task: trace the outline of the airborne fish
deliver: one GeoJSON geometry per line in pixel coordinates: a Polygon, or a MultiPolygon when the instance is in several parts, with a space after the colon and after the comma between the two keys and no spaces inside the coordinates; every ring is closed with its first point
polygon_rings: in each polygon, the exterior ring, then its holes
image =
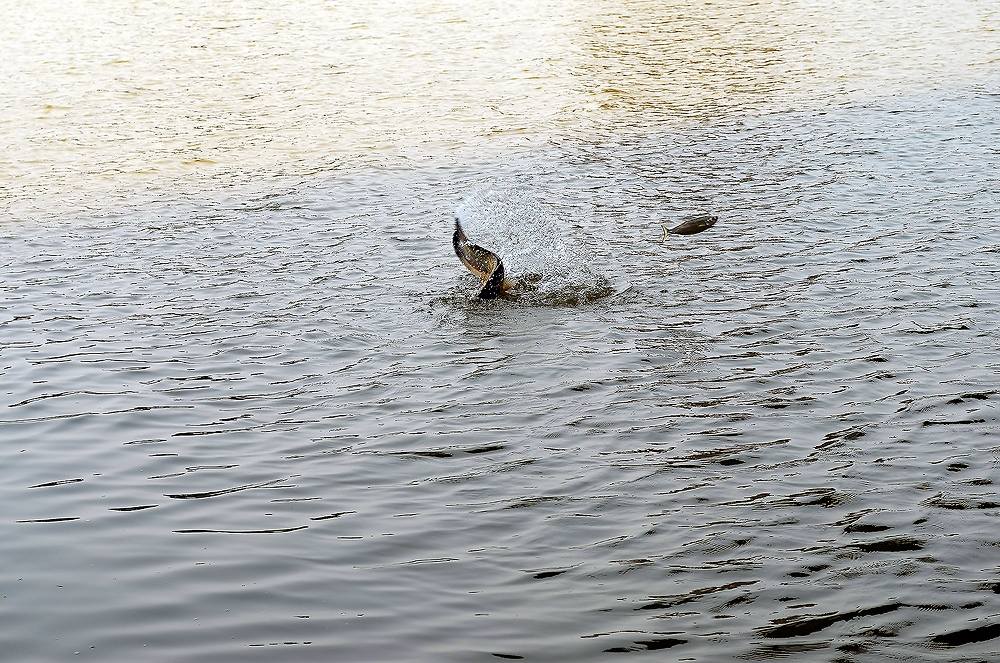
{"type": "Polygon", "coordinates": [[[707,213],[701,213],[683,217],[681,223],[670,229],[663,225],[664,241],[670,234],[681,235],[690,235],[699,233],[712,227],[718,221],[718,217],[707,213]]]}

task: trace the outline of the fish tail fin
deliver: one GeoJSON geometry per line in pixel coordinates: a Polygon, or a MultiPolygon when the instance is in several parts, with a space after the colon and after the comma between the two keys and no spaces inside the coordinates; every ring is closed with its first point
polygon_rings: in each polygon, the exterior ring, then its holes
{"type": "Polygon", "coordinates": [[[504,294],[505,290],[504,286],[507,281],[505,277],[505,269],[502,262],[498,256],[496,258],[496,265],[492,272],[488,277],[478,295],[482,299],[496,299],[500,297],[504,294]]]}
{"type": "Polygon", "coordinates": [[[456,216],[453,234],[453,248],[457,256],[465,263],[464,256],[463,247],[468,243],[468,239],[464,233],[458,218],[456,216]]]}

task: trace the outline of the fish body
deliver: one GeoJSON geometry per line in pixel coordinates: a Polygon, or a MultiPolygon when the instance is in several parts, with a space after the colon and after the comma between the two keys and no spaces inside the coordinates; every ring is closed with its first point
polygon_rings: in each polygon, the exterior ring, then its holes
{"type": "Polygon", "coordinates": [[[671,234],[682,235],[690,235],[702,232],[714,226],[719,217],[706,213],[702,213],[684,217],[680,223],[672,228],[668,229],[664,226],[664,238],[671,234]]]}
{"type": "Polygon", "coordinates": [[[492,252],[469,241],[462,228],[460,222],[456,218],[453,236],[453,247],[458,258],[467,269],[480,280],[482,286],[478,294],[480,299],[494,299],[502,297],[514,286],[513,282],[506,278],[506,271],[500,258],[492,252]]]}

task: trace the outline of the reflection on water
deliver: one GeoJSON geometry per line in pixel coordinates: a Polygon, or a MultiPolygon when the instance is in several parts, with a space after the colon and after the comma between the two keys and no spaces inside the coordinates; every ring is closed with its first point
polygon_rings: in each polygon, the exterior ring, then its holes
{"type": "Polygon", "coordinates": [[[795,2],[767,3],[741,2],[723,6],[711,4],[639,2],[603,2],[581,30],[588,57],[578,61],[580,82],[619,123],[623,111],[628,114],[628,125],[641,127],[689,118],[711,120],[736,112],[769,111],[859,104],[875,95],[905,94],[917,89],[979,80],[996,68],[998,13],[986,3],[970,3],[945,16],[931,4],[837,2],[825,7],[795,2]]]}
{"type": "Polygon", "coordinates": [[[298,2],[294,11],[266,4],[224,3],[182,8],[176,2],[142,3],[124,9],[118,1],[82,1],[0,6],[1,75],[6,82],[0,93],[0,180],[13,183],[2,195],[17,216],[100,208],[93,200],[146,195],[169,196],[180,187],[210,190],[260,177],[297,176],[360,165],[406,168],[436,160],[458,163],[490,154],[496,159],[540,143],[583,137],[610,128],[621,136],[689,118],[712,121],[736,113],[836,106],[937,86],[978,81],[995,69],[997,10],[984,1],[945,12],[932,5],[839,3],[825,9],[788,2],[779,6],[748,2],[729,6],[607,1],[578,6],[562,2],[298,2]]]}
{"type": "MultiPolygon", "coordinates": [[[[533,2],[505,3],[427,2],[299,3],[294,10],[265,3],[215,3],[198,8],[175,3],[142,3],[123,11],[121,3],[100,1],[0,7],[4,41],[3,78],[13,83],[4,90],[2,179],[16,180],[31,197],[45,197],[44,212],[61,203],[90,206],[90,197],[110,190],[124,195],[183,184],[209,188],[257,176],[295,175],[360,163],[404,167],[472,144],[498,147],[542,134],[547,117],[562,109],[565,99],[555,104],[544,88],[565,90],[556,62],[568,49],[573,30],[557,6],[539,7],[533,2]]],[[[14,192],[15,209],[35,209],[14,192]]]]}
{"type": "MultiPolygon", "coordinates": [[[[323,661],[657,660],[992,661],[1000,641],[997,534],[998,275],[996,140],[1000,128],[999,15],[992,2],[814,6],[801,3],[524,2],[308,3],[283,8],[254,3],[0,3],[0,419],[0,643],[10,660],[323,661]],[[563,241],[579,246],[616,292],[576,307],[475,301],[449,241],[454,213],[487,180],[528,188],[563,241]],[[698,236],[662,238],[662,223],[700,209],[719,215],[718,226],[698,236]]],[[[488,204],[476,222],[490,230],[488,204]]]]}

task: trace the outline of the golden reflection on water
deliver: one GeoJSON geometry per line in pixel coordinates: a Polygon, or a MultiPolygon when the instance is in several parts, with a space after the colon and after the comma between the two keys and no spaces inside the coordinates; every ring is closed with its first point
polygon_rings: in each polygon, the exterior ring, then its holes
{"type": "Polygon", "coordinates": [[[867,3],[848,0],[836,3],[782,2],[692,3],[660,3],[641,1],[603,4],[605,11],[593,14],[582,31],[589,58],[580,61],[580,80],[588,82],[590,91],[602,97],[601,109],[655,113],[657,123],[683,117],[710,119],[735,112],[768,111],[853,103],[877,96],[918,91],[934,84],[957,83],[985,76],[1000,55],[1000,40],[989,33],[999,14],[985,2],[965,4],[951,11],[930,3],[867,3]]]}
{"type": "Polygon", "coordinates": [[[0,3],[0,182],[0,201],[14,210],[100,207],[106,194],[121,196],[197,181],[210,188],[242,178],[313,172],[356,165],[405,166],[436,159],[472,160],[514,152],[550,139],[581,138],[609,126],[623,131],[684,120],[710,120],[734,114],[837,103],[871,94],[887,94],[983,75],[997,64],[997,11],[985,1],[944,9],[933,3],[835,3],[823,7],[801,2],[666,3],[643,0],[512,2],[437,0],[281,4],[232,0],[208,4],[168,0],[156,3],[80,0],[66,3],[0,3]]]}

